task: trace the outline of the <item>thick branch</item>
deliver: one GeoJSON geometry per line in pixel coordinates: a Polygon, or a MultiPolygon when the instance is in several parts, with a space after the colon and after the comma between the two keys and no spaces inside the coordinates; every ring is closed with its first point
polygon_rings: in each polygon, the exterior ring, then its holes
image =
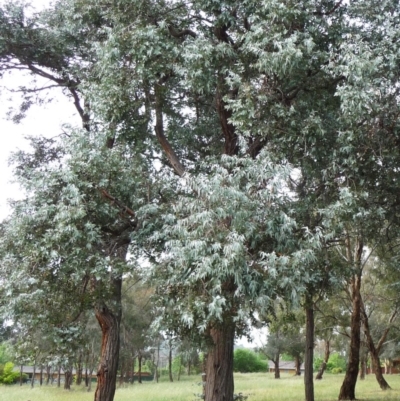
{"type": "Polygon", "coordinates": [[[168,27],[169,32],[173,37],[177,38],[181,38],[189,35],[196,39],[197,35],[194,31],[193,31],[189,29],[185,29],[180,31],[175,28],[174,26],[170,25],[168,27]]]}
{"type": "Polygon", "coordinates": [[[134,211],[127,206],[125,205],[119,200],[115,197],[108,193],[107,190],[103,189],[104,188],[99,188],[99,190],[103,197],[110,201],[112,205],[114,205],[124,212],[125,213],[134,218],[136,217],[136,215],[134,211]]]}
{"type": "Polygon", "coordinates": [[[225,140],[224,153],[228,155],[235,155],[238,150],[238,139],[236,134],[234,125],[229,122],[229,120],[232,114],[231,111],[226,109],[222,94],[218,90],[216,98],[216,106],[219,117],[222,130],[225,140]]]}
{"type": "Polygon", "coordinates": [[[172,148],[164,133],[163,119],[162,106],[162,95],[161,93],[162,89],[160,85],[156,83],[155,90],[155,101],[156,123],[155,128],[156,136],[171,165],[179,176],[183,176],[185,169],[181,163],[178,157],[172,148]]]}

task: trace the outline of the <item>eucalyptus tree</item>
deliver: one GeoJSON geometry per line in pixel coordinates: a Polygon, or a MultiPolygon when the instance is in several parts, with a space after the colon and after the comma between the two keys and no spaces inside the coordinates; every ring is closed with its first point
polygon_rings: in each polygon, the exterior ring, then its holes
{"type": "MultiPolygon", "coordinates": [[[[208,375],[211,381],[205,400],[232,399],[233,389],[231,353],[234,335],[246,326],[246,319],[268,307],[269,300],[277,295],[294,298],[312,288],[320,276],[314,250],[329,239],[348,238],[331,226],[345,216],[350,221],[360,210],[347,203],[346,191],[355,189],[357,202],[368,212],[370,204],[382,203],[395,216],[397,196],[390,186],[397,182],[398,160],[396,153],[398,71],[396,18],[398,11],[396,2],[385,1],[380,12],[370,1],[351,3],[307,0],[300,3],[289,1],[219,1],[197,0],[190,3],[178,1],[123,0],[117,1],[71,1],[57,3],[53,13],[36,29],[17,13],[10,18],[3,13],[1,22],[6,29],[1,43],[2,65],[12,69],[17,64],[64,87],[73,98],[87,130],[101,123],[108,127],[107,142],[112,148],[116,133],[150,161],[159,158],[165,184],[157,201],[138,212],[143,221],[141,235],[134,238],[136,252],[152,259],[154,276],[160,279],[160,307],[170,324],[182,323],[181,334],[195,326],[208,337],[208,375]],[[80,106],[79,93],[84,93],[87,107],[80,106]],[[182,279],[188,280],[188,289],[181,289],[182,279]],[[376,154],[375,149],[385,149],[387,153],[376,154]],[[296,174],[283,170],[294,166],[296,174]],[[330,236],[320,241],[325,229],[330,236]],[[362,184],[368,189],[359,197],[362,184]],[[228,358],[216,355],[219,348],[228,358]],[[382,15],[386,16],[385,25],[379,22],[382,15]],[[178,303],[189,301],[189,308],[178,303]],[[348,207],[353,214],[341,212],[348,207]],[[30,45],[9,46],[22,42],[30,45]]],[[[362,244],[371,238],[354,229],[357,246],[351,263],[356,291],[362,244]]],[[[340,399],[354,398],[355,379],[353,367],[350,383],[342,388],[340,399]]],[[[121,206],[131,203],[117,203],[119,195],[103,192],[104,196],[121,206]]],[[[314,394],[306,388],[306,399],[311,401],[314,394]]],[[[104,147],[104,141],[95,142],[96,149],[104,147]]]]}
{"type": "Polygon", "coordinates": [[[98,382],[95,399],[102,400],[112,399],[115,389],[115,381],[118,363],[122,273],[133,268],[125,261],[131,234],[137,225],[132,211],[126,204],[140,203],[139,194],[143,188],[135,185],[143,185],[146,174],[140,161],[136,164],[129,154],[129,150],[123,143],[115,144],[112,150],[95,142],[105,143],[105,139],[97,131],[95,139],[91,139],[88,132],[76,134],[72,132],[60,147],[56,146],[49,140],[34,140],[35,151],[32,155],[20,152],[15,158],[17,180],[26,191],[26,198],[13,204],[13,213],[5,226],[5,234],[2,240],[3,251],[2,270],[7,296],[13,300],[4,311],[16,322],[28,315],[31,325],[44,324],[68,328],[74,322],[78,321],[84,310],[93,309],[102,331],[101,359],[97,374],[98,382]],[[121,179],[121,171],[126,172],[125,179],[121,179]]]}

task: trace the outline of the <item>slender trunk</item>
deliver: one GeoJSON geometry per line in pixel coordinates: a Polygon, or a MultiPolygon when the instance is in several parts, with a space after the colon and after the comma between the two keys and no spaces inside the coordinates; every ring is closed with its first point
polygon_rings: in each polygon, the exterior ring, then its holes
{"type": "Polygon", "coordinates": [[[360,301],[360,289],[361,277],[357,275],[353,277],[351,285],[352,287],[352,304],[351,327],[351,334],[349,358],[345,376],[339,395],[339,400],[355,400],[355,390],[359,368],[360,351],[360,310],[361,306],[360,301]]]}
{"type": "Polygon", "coordinates": [[[301,360],[299,355],[296,355],[295,358],[295,375],[297,376],[301,376],[301,360]]]}
{"type": "Polygon", "coordinates": [[[23,380],[23,366],[21,363],[20,368],[20,377],[19,381],[21,387],[22,386],[23,380]]]}
{"type": "Polygon", "coordinates": [[[83,378],[83,368],[82,359],[82,355],[80,352],[76,366],[76,383],[77,385],[81,385],[83,378]]]}
{"type": "Polygon", "coordinates": [[[158,369],[160,356],[160,343],[158,340],[157,349],[157,363],[155,365],[155,379],[158,384],[159,381],[159,373],[158,369]]]}
{"type": "Polygon", "coordinates": [[[169,344],[169,348],[168,363],[169,381],[172,382],[173,382],[172,367],[172,342],[170,339],[169,344]]]}
{"type": "MultiPolygon", "coordinates": [[[[113,401],[116,388],[116,384],[119,352],[119,332],[121,316],[120,310],[115,313],[104,304],[103,304],[96,307],[95,314],[102,331],[102,338],[100,362],[98,367],[97,376],[97,387],[95,393],[94,401],[113,401]]],[[[114,281],[118,296],[117,308],[120,308],[121,294],[121,288],[122,280],[119,278],[114,281]]]]}
{"type": "Polygon", "coordinates": [[[141,353],[139,353],[138,356],[138,383],[142,384],[142,375],[141,377],[142,369],[142,359],[143,357],[141,353]]]}
{"type": "Polygon", "coordinates": [[[70,390],[72,381],[72,374],[71,367],[66,367],[64,370],[65,373],[64,374],[65,379],[64,384],[64,389],[66,390],[70,390]]]}
{"type": "MultiPolygon", "coordinates": [[[[132,369],[132,374],[131,381],[132,385],[134,382],[135,374],[134,376],[135,372],[135,364],[136,360],[137,359],[133,358],[132,369]]],[[[155,361],[153,362],[154,364],[155,366],[155,361]]]]}
{"type": "Polygon", "coordinates": [[[58,369],[57,383],[57,387],[60,387],[61,383],[61,367],[59,364],[58,369]]]}
{"type": "Polygon", "coordinates": [[[49,385],[50,381],[51,373],[51,367],[52,366],[48,365],[46,367],[46,385],[49,385]]]}
{"type": "Polygon", "coordinates": [[[125,369],[124,363],[120,363],[120,372],[119,385],[120,387],[123,386],[124,380],[124,373],[125,375],[124,367],[125,369]]]}
{"type": "Polygon", "coordinates": [[[278,351],[275,355],[275,359],[273,360],[274,366],[274,378],[276,379],[280,379],[280,370],[279,366],[280,360],[280,354],[278,351]]]}
{"type": "Polygon", "coordinates": [[[33,371],[31,383],[31,388],[35,387],[34,386],[35,377],[36,373],[36,364],[34,364],[33,369],[33,371]]]}
{"type": "MultiPolygon", "coordinates": [[[[379,356],[379,353],[386,339],[390,329],[390,325],[385,329],[379,341],[377,346],[375,346],[371,333],[369,325],[369,319],[361,300],[362,306],[362,311],[364,331],[366,338],[367,345],[371,356],[371,361],[375,367],[374,371],[377,381],[379,385],[382,390],[387,390],[391,388],[383,376],[383,374],[379,356]]],[[[395,311],[392,315],[388,323],[391,324],[396,316],[398,311],[395,311]]]]}
{"type": "Polygon", "coordinates": [[[371,335],[369,325],[368,317],[363,310],[363,317],[364,331],[367,341],[368,348],[371,356],[371,361],[373,366],[376,379],[381,389],[384,390],[391,389],[391,388],[384,378],[380,361],[379,354],[376,348],[371,335]]]}
{"type": "Polygon", "coordinates": [[[360,352],[360,370],[359,379],[361,380],[365,380],[366,375],[367,371],[367,362],[368,352],[364,351],[362,352],[360,352]]]}
{"type": "Polygon", "coordinates": [[[314,344],[314,307],[313,302],[311,296],[307,295],[306,300],[306,344],[304,366],[305,370],[304,375],[305,393],[305,397],[306,401],[314,401],[314,393],[313,370],[314,344]]]}
{"type": "Polygon", "coordinates": [[[350,332],[350,346],[349,357],[345,377],[341,387],[338,399],[341,400],[355,400],[355,389],[358,377],[360,357],[361,331],[361,292],[360,294],[362,270],[361,263],[363,248],[363,243],[361,238],[357,238],[354,250],[354,255],[351,249],[351,241],[348,235],[346,240],[347,252],[347,261],[353,261],[353,265],[356,272],[353,276],[350,285],[350,292],[352,303],[352,308],[350,332]]]}
{"type": "Polygon", "coordinates": [[[205,401],[232,401],[234,389],[233,370],[233,356],[235,327],[232,322],[218,327],[212,327],[210,330],[210,336],[212,341],[212,345],[208,351],[206,362],[206,371],[205,401]]]}
{"type": "Polygon", "coordinates": [[[93,370],[95,369],[91,368],[89,370],[89,380],[87,390],[87,392],[90,392],[91,391],[92,381],[93,370]]]}
{"type": "Polygon", "coordinates": [[[86,365],[85,370],[85,385],[87,388],[89,384],[88,375],[88,368],[86,365]]]}
{"type": "Polygon", "coordinates": [[[323,376],[323,374],[326,369],[327,364],[329,360],[330,354],[330,340],[326,340],[325,343],[325,348],[324,359],[315,378],[317,380],[321,380],[323,376]]]}
{"type": "Polygon", "coordinates": [[[41,364],[40,367],[40,376],[39,376],[40,378],[39,381],[41,387],[43,383],[43,364],[41,364]]]}
{"type": "Polygon", "coordinates": [[[187,373],[189,377],[191,374],[191,358],[189,358],[188,362],[187,373]]]}
{"type": "Polygon", "coordinates": [[[178,376],[177,380],[180,381],[181,372],[182,366],[182,356],[180,356],[179,359],[179,363],[178,376]]]}

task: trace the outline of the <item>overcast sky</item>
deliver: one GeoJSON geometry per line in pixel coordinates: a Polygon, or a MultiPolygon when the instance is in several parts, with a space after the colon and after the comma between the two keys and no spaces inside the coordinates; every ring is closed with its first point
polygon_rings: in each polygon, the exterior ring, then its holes
{"type": "MultiPolygon", "coordinates": [[[[15,199],[21,196],[20,192],[17,185],[11,183],[12,177],[12,167],[7,163],[11,153],[19,149],[28,150],[29,146],[28,142],[25,138],[28,136],[44,136],[49,137],[58,136],[62,131],[62,125],[66,123],[76,125],[79,123],[72,101],[64,96],[60,89],[53,90],[52,94],[53,100],[49,104],[38,106],[32,106],[21,123],[16,124],[7,119],[7,113],[10,108],[18,107],[21,101],[20,93],[13,93],[11,89],[15,89],[23,82],[29,82],[29,77],[25,76],[18,72],[15,72],[0,79],[0,133],[1,137],[0,156],[0,219],[6,217],[9,212],[7,205],[7,199],[15,199]]],[[[45,79],[42,83],[46,84],[45,79]]]]}

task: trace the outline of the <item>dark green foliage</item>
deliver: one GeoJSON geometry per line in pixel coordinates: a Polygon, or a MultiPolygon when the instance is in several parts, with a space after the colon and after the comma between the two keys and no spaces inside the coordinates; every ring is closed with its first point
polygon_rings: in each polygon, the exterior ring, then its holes
{"type": "Polygon", "coordinates": [[[234,371],[243,373],[262,372],[266,372],[268,367],[268,362],[262,359],[258,354],[253,351],[246,349],[240,349],[235,349],[234,356],[234,371]]]}

